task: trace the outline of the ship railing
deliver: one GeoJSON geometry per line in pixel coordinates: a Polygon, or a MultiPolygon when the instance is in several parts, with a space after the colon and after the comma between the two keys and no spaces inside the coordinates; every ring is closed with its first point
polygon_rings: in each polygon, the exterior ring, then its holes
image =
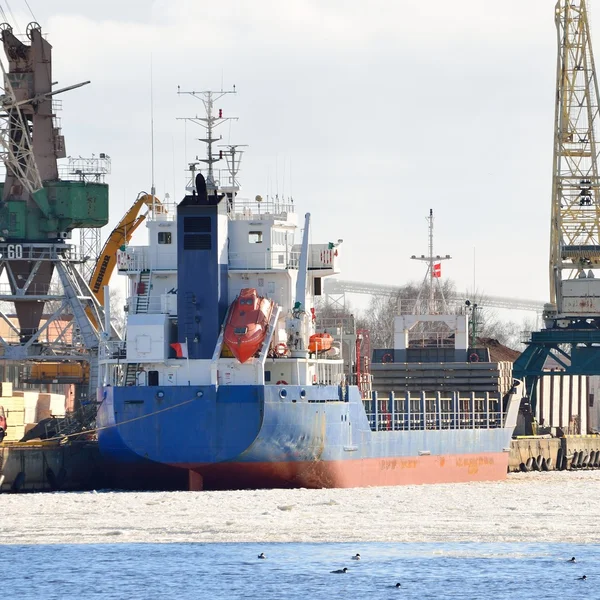
{"type": "Polygon", "coordinates": [[[358,379],[357,383],[361,396],[361,398],[366,399],[370,398],[372,394],[372,385],[373,379],[372,374],[368,373],[362,373],[356,378],[358,379]]]}
{"type": "Polygon", "coordinates": [[[155,254],[151,255],[148,246],[130,246],[123,250],[117,251],[117,269],[120,271],[126,271],[167,270],[175,270],[177,267],[177,251],[166,252],[161,250],[155,254]]]}
{"type": "Polygon", "coordinates": [[[455,340],[451,331],[440,332],[428,331],[424,331],[422,332],[409,332],[409,348],[455,348],[455,340]]]}
{"type": "Polygon", "coordinates": [[[413,394],[406,392],[397,398],[393,392],[387,397],[381,397],[373,391],[371,397],[363,401],[367,417],[372,431],[456,430],[469,429],[492,429],[504,427],[504,420],[502,394],[492,392],[472,392],[466,395],[455,392],[445,395],[439,392],[428,395],[424,392],[413,394]]]}
{"type": "Polygon", "coordinates": [[[162,294],[160,295],[133,295],[127,298],[126,305],[126,310],[128,314],[166,314],[175,315],[177,312],[177,295],[173,294],[162,294]],[[144,307],[139,311],[138,307],[144,307]]]}
{"type": "MultiPolygon", "coordinates": [[[[275,248],[256,252],[229,252],[229,268],[233,270],[287,270],[285,269],[295,270],[299,268],[300,262],[300,252],[293,251],[275,248]]],[[[322,249],[318,248],[312,248],[309,254],[308,267],[311,270],[335,270],[336,260],[335,249],[330,249],[324,244],[322,249]]],[[[123,270],[127,270],[124,266],[123,270]]]]}
{"type": "Polygon", "coordinates": [[[344,382],[344,371],[343,364],[336,362],[337,363],[329,362],[319,362],[316,363],[316,379],[315,383],[319,385],[342,385],[344,382]]]}
{"type": "Polygon", "coordinates": [[[339,313],[332,316],[323,316],[317,311],[315,327],[318,332],[327,332],[338,338],[342,336],[342,331],[344,335],[356,335],[356,330],[355,319],[353,315],[339,313]]]}
{"type": "Polygon", "coordinates": [[[293,202],[281,201],[278,199],[263,199],[260,203],[254,200],[239,198],[236,199],[233,205],[233,209],[230,213],[230,218],[234,220],[269,220],[273,218],[279,218],[286,219],[288,214],[295,213],[293,202]]]}
{"type": "Polygon", "coordinates": [[[267,250],[260,252],[229,252],[229,268],[233,270],[285,270],[290,268],[289,252],[284,250],[267,250]]]}
{"type": "Polygon", "coordinates": [[[437,298],[433,307],[429,307],[429,298],[425,297],[423,298],[398,298],[396,302],[396,315],[426,314],[461,314],[463,307],[450,303],[447,304],[437,298]]]}
{"type": "MultiPolygon", "coordinates": [[[[337,247],[332,248],[327,244],[311,244],[308,256],[308,270],[336,270],[338,251],[337,247]]],[[[294,250],[289,253],[290,255],[288,268],[293,269],[298,269],[300,264],[301,252],[294,250]]]]}
{"type": "Polygon", "coordinates": [[[156,203],[149,209],[146,218],[147,221],[152,221],[163,222],[176,220],[177,214],[177,203],[170,201],[170,199],[159,199],[155,196],[156,199],[160,201],[160,204],[156,203]]]}

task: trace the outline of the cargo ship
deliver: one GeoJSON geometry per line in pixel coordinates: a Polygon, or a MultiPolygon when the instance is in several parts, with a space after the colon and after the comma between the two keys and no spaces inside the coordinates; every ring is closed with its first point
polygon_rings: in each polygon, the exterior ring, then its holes
{"type": "Polygon", "coordinates": [[[211,93],[207,91],[207,172],[192,172],[188,193],[176,207],[165,204],[147,218],[148,245],[123,247],[118,254],[118,270],[129,279],[125,341],[105,340],[100,352],[101,380],[97,421],[100,451],[112,464],[143,474],[161,488],[160,478],[174,472],[185,476],[190,490],[287,487],[324,488],[499,480],[506,477],[509,451],[523,386],[511,378],[510,365],[487,362],[468,347],[468,315],[430,315],[431,320],[449,325],[454,347],[426,369],[408,361],[411,319],[396,318],[397,347],[381,355],[372,375],[357,362],[354,333],[335,323],[324,329],[315,309],[325,278],[340,273],[343,240],[311,244],[311,215],[299,221],[293,201],[274,198],[241,199],[237,177],[240,149],[233,145],[224,151],[228,164],[227,185],[221,185],[212,164],[224,154],[212,152],[212,127],[218,123],[211,93]]]}

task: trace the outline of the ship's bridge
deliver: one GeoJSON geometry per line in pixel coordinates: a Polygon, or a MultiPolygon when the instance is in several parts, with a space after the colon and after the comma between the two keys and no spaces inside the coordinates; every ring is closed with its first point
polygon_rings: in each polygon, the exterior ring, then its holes
{"type": "MultiPolygon", "coordinates": [[[[260,202],[236,199],[233,209],[230,213],[229,234],[229,271],[274,271],[297,270],[300,262],[301,244],[295,244],[295,233],[298,228],[298,222],[293,203],[288,203],[276,201],[260,202]]],[[[339,252],[336,244],[311,244],[309,248],[308,269],[316,277],[336,274],[340,272],[338,265],[339,252]]]]}
{"type": "Polygon", "coordinates": [[[117,252],[117,267],[119,272],[139,273],[145,271],[158,271],[175,273],[177,269],[177,236],[176,209],[175,205],[162,204],[160,211],[155,210],[150,218],[146,222],[149,241],[148,245],[128,246],[117,252]]]}

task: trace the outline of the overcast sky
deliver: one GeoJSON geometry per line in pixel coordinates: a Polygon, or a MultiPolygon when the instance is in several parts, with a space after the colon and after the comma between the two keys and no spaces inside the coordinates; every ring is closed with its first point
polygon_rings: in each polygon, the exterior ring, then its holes
{"type": "MultiPolygon", "coordinates": [[[[292,193],[299,213],[313,213],[312,242],[344,239],[343,278],[390,284],[422,279],[423,265],[409,259],[409,255],[427,253],[426,215],[432,207],[436,217],[435,253],[453,255],[453,260],[443,265],[443,275],[455,279],[460,290],[473,287],[473,251],[476,255],[476,287],[484,293],[547,300],[556,42],[553,1],[409,0],[210,0],[106,0],[99,2],[64,0],[27,0],[54,49],[54,78],[62,86],[90,79],[91,85],[63,95],[63,124],[68,154],[86,156],[103,151],[111,156],[111,225],[115,224],[140,190],[150,189],[150,64],[153,60],[157,195],[183,196],[185,164],[205,149],[193,140],[199,133],[175,118],[202,114],[200,101],[177,95],[177,90],[228,89],[235,83],[238,93],[218,103],[226,115],[239,116],[240,120],[223,128],[224,140],[248,145],[240,174],[243,196],[292,193]]],[[[19,32],[32,19],[23,0],[10,0],[19,32]]],[[[600,45],[600,25],[592,14],[592,34],[600,45]]]]}

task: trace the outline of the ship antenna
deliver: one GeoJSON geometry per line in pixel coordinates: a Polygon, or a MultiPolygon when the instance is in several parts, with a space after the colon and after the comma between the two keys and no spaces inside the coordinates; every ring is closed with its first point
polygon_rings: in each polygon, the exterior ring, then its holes
{"type": "MultiPolygon", "coordinates": [[[[220,108],[217,117],[214,113],[214,103],[227,94],[236,94],[235,84],[232,90],[226,91],[222,90],[217,92],[210,91],[192,92],[181,91],[178,85],[178,95],[185,94],[190,95],[203,101],[206,117],[182,118],[178,118],[178,120],[188,120],[202,127],[206,133],[206,137],[199,139],[207,145],[207,154],[205,159],[196,157],[196,160],[207,164],[207,175],[206,179],[207,189],[212,190],[217,190],[217,184],[214,177],[213,163],[221,159],[220,154],[213,154],[213,144],[222,138],[215,138],[213,134],[215,127],[229,120],[237,120],[237,117],[224,117],[220,108]]],[[[194,182],[192,177],[191,187],[194,188],[194,182]]]]}
{"type": "Polygon", "coordinates": [[[413,310],[413,314],[418,314],[419,303],[423,289],[428,287],[428,291],[427,314],[436,314],[435,307],[435,290],[434,285],[437,284],[442,300],[442,309],[447,313],[447,307],[442,288],[439,281],[441,277],[441,261],[451,259],[450,255],[441,256],[433,254],[433,234],[434,224],[433,209],[430,209],[427,219],[428,223],[428,256],[421,255],[420,257],[413,255],[410,259],[417,260],[426,262],[428,266],[424,281],[419,291],[413,310]],[[429,286],[426,285],[429,278],[429,286]]]}
{"type": "Polygon", "coordinates": [[[154,114],[153,91],[153,58],[151,52],[150,59],[150,105],[151,127],[151,189],[152,201],[154,205],[155,191],[155,165],[154,142],[154,114]]]}
{"type": "Polygon", "coordinates": [[[428,220],[429,238],[429,274],[430,278],[429,295],[429,301],[428,310],[429,314],[433,314],[435,294],[433,284],[434,286],[434,268],[433,245],[433,232],[434,224],[433,209],[430,209],[428,220]]]}
{"type": "Polygon", "coordinates": [[[243,153],[244,151],[238,149],[247,146],[239,144],[234,145],[229,144],[224,146],[226,148],[225,157],[229,174],[229,185],[222,188],[228,198],[228,213],[234,212],[234,206],[237,193],[240,189],[239,182],[237,178],[243,153]]]}

